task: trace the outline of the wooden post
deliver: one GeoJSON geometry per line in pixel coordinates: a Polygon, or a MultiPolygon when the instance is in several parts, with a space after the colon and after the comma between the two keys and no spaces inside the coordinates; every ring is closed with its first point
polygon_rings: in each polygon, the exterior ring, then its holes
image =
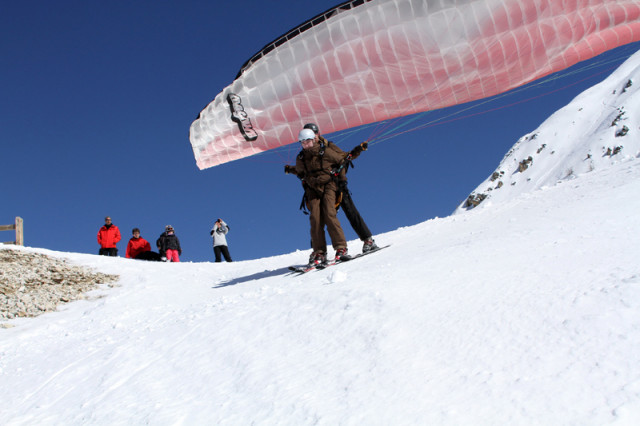
{"type": "Polygon", "coordinates": [[[12,244],[24,246],[23,227],[23,219],[19,217],[15,217],[15,224],[11,225],[0,225],[0,231],[15,230],[15,241],[9,242],[5,242],[5,244],[12,244]]]}
{"type": "Polygon", "coordinates": [[[23,220],[20,216],[15,218],[15,223],[16,237],[15,244],[20,246],[24,246],[23,224],[23,220]]]}

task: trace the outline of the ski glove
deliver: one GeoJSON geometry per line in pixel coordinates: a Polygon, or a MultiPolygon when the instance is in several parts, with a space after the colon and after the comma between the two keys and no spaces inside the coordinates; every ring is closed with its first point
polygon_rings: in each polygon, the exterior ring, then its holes
{"type": "Polygon", "coordinates": [[[362,151],[366,151],[368,147],[368,142],[364,141],[366,142],[364,142],[357,146],[352,150],[350,154],[354,157],[358,156],[362,151]]]}
{"type": "Polygon", "coordinates": [[[286,165],[284,167],[285,174],[296,174],[296,170],[294,166],[286,165]]]}

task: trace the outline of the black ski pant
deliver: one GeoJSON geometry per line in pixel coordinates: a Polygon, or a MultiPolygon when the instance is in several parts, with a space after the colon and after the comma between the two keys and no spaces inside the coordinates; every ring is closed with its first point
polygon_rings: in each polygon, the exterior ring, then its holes
{"type": "Polygon", "coordinates": [[[99,253],[99,255],[108,256],[112,256],[117,257],[117,252],[118,252],[117,248],[100,248],[99,253]]]}
{"type": "Polygon", "coordinates": [[[222,245],[220,246],[214,246],[213,251],[214,249],[215,261],[216,262],[222,262],[221,255],[224,256],[224,257],[227,262],[232,262],[232,260],[227,246],[226,245],[222,245]]]}
{"type": "Polygon", "coordinates": [[[372,237],[372,234],[356,207],[352,199],[348,189],[345,184],[342,188],[342,197],[341,206],[345,215],[350,223],[353,229],[361,240],[364,241],[372,237]]]}
{"type": "Polygon", "coordinates": [[[155,261],[161,261],[161,256],[159,253],[151,251],[146,251],[148,252],[143,252],[139,254],[134,258],[138,260],[155,261]]]}

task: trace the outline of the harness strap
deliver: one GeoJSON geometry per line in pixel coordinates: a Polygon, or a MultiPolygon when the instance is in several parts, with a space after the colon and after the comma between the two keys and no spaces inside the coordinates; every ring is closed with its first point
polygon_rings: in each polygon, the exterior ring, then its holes
{"type": "Polygon", "coordinates": [[[350,167],[354,167],[352,162],[352,158],[351,154],[348,154],[346,158],[340,163],[339,167],[332,169],[331,174],[332,175],[334,179],[336,179],[342,170],[346,167],[347,169],[350,167]]]}
{"type": "MultiPolygon", "coordinates": [[[[338,169],[334,169],[329,172],[333,181],[336,183],[337,189],[335,206],[336,210],[339,209],[343,196],[343,186],[338,182],[337,177],[342,169],[350,164],[352,168],[351,155],[350,153],[341,164],[338,169]]],[[[320,139],[319,143],[320,145],[320,149],[318,154],[321,158],[320,165],[320,169],[315,172],[324,172],[324,157],[326,146],[323,139],[320,139]]],[[[305,190],[303,194],[301,203],[299,209],[306,215],[310,215],[307,207],[308,203],[308,198],[305,190]]],[[[305,175],[310,175],[306,162],[307,161],[302,161],[305,169],[305,175]]],[[[299,159],[303,159],[304,151],[303,149],[298,155],[299,159]]]]}
{"type": "MultiPolygon", "coordinates": [[[[318,154],[321,158],[320,163],[320,169],[313,171],[313,175],[324,170],[324,156],[326,147],[324,142],[322,139],[319,141],[320,147],[320,149],[318,154]]],[[[305,175],[307,176],[311,176],[312,174],[309,170],[307,166],[306,161],[302,161],[305,169],[305,175]]],[[[301,150],[298,155],[299,159],[303,159],[304,154],[304,150],[301,150]]]]}
{"type": "Polygon", "coordinates": [[[299,209],[306,215],[309,215],[309,210],[308,212],[307,205],[308,199],[306,193],[306,191],[304,191],[299,209]]]}

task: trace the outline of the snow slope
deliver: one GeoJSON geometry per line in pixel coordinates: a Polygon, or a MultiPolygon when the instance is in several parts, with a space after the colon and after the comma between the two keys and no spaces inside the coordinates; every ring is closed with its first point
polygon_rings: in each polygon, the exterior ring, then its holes
{"type": "Polygon", "coordinates": [[[463,202],[455,212],[459,213],[473,208],[478,201],[484,206],[502,202],[543,187],[555,185],[558,181],[569,180],[581,174],[607,167],[620,161],[637,156],[640,151],[640,56],[638,51],[605,80],[582,93],[569,104],[548,118],[538,129],[520,138],[492,174],[474,190],[470,196],[476,203],[463,202]]]}
{"type": "Polygon", "coordinates": [[[640,275],[638,233],[640,226],[640,161],[631,158],[609,168],[484,209],[427,222],[376,237],[379,243],[393,246],[365,258],[298,277],[287,276],[286,265],[306,260],[307,252],[229,264],[200,263],[160,264],[27,248],[122,276],[120,288],[96,290],[91,300],[74,302],[54,313],[12,321],[17,327],[0,330],[0,424],[475,424],[637,424],[640,419],[640,275]]]}
{"type": "MultiPolygon", "coordinates": [[[[44,253],[121,276],[119,287],[93,291],[89,300],[67,304],[58,311],[32,319],[12,319],[13,328],[0,329],[0,425],[98,424],[198,425],[202,424],[379,425],[449,424],[640,425],[640,217],[640,184],[636,84],[627,87],[626,82],[637,78],[637,54],[624,65],[612,85],[587,92],[542,125],[538,131],[521,139],[500,166],[506,183],[477,209],[375,236],[378,244],[392,247],[355,261],[300,276],[288,275],[287,266],[307,260],[308,251],[244,262],[162,264],[28,248],[17,249],[44,253]],[[618,142],[610,125],[625,106],[618,124],[628,124],[623,150],[612,156],[602,155],[601,148],[618,142]],[[526,170],[515,172],[513,166],[529,156],[536,157],[526,170]],[[625,104],[611,104],[616,96],[625,104]],[[547,146],[538,154],[539,143],[547,146]]],[[[358,251],[362,243],[351,241],[350,250],[358,251]]]]}

